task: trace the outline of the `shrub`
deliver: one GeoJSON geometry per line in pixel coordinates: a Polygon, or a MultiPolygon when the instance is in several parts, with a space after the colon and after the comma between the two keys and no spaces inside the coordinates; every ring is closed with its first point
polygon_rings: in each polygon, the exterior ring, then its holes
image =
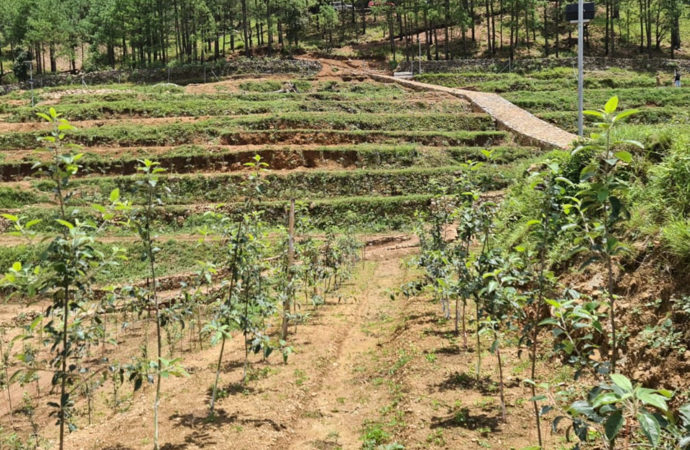
{"type": "Polygon", "coordinates": [[[662,228],[662,233],[665,245],[672,254],[684,260],[689,261],[690,259],[690,220],[678,220],[670,223],[662,228]]]}

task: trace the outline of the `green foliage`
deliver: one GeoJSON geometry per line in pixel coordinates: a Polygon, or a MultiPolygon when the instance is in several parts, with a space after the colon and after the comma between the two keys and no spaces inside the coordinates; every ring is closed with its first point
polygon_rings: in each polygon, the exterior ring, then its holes
{"type": "Polygon", "coordinates": [[[0,187],[0,208],[19,208],[34,203],[45,202],[48,198],[43,195],[37,195],[36,193],[22,189],[18,189],[7,187],[0,187]]]}
{"type": "Polygon", "coordinates": [[[591,390],[588,394],[587,399],[574,402],[567,411],[573,418],[573,428],[579,439],[584,442],[589,441],[588,430],[590,426],[596,429],[606,448],[616,448],[616,441],[625,424],[633,429],[633,440],[637,441],[642,435],[653,448],[672,448],[678,445],[681,449],[687,445],[690,428],[690,417],[688,413],[688,405],[682,406],[676,413],[669,408],[669,402],[673,395],[670,391],[663,389],[654,390],[634,385],[628,378],[620,374],[610,374],[611,383],[603,383],[591,390]]]}
{"type": "Polygon", "coordinates": [[[664,226],[661,231],[665,243],[671,254],[682,260],[686,261],[690,260],[690,219],[686,220],[680,220],[672,222],[664,226]]]}

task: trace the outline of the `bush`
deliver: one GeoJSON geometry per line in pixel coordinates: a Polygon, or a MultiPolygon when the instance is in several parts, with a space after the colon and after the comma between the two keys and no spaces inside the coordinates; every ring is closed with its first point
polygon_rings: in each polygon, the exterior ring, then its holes
{"type": "Polygon", "coordinates": [[[690,220],[678,220],[671,223],[662,228],[662,235],[664,240],[664,244],[673,255],[685,261],[690,261],[690,220]]]}
{"type": "Polygon", "coordinates": [[[670,153],[661,163],[651,169],[650,187],[657,201],[675,217],[687,218],[690,213],[690,135],[677,134],[670,153]]]}

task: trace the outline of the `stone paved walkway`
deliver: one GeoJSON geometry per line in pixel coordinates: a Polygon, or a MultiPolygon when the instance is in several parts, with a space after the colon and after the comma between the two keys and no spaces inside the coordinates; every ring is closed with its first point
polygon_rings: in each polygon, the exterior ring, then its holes
{"type": "Polygon", "coordinates": [[[420,90],[431,90],[448,93],[469,101],[475,108],[492,116],[500,128],[510,131],[524,144],[537,146],[546,149],[558,148],[563,149],[569,149],[573,147],[573,141],[578,140],[577,136],[542,120],[522,109],[496,94],[457,89],[417,82],[369,72],[368,75],[373,79],[384,82],[393,82],[409,88],[420,90]]]}

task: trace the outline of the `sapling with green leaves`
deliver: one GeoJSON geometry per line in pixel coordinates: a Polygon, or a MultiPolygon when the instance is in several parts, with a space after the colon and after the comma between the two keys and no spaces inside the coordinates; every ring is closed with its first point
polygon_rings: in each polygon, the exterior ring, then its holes
{"type": "Polygon", "coordinates": [[[480,244],[480,250],[471,254],[464,264],[467,270],[465,282],[466,286],[466,292],[470,294],[475,304],[475,320],[476,328],[475,332],[477,357],[476,376],[479,381],[481,374],[481,341],[480,334],[484,317],[485,308],[483,294],[486,286],[488,275],[501,265],[500,254],[491,244],[493,225],[493,219],[496,207],[495,203],[487,201],[480,203],[473,207],[472,212],[473,218],[471,222],[473,227],[472,234],[480,244]]]}
{"type": "Polygon", "coordinates": [[[209,408],[209,416],[213,416],[226,340],[232,337],[232,332],[236,330],[242,331],[245,345],[245,358],[243,382],[247,379],[248,358],[250,350],[263,349],[266,353],[270,353],[270,346],[263,330],[266,326],[265,319],[273,312],[274,302],[266,295],[271,286],[263,279],[268,267],[265,261],[267,249],[264,223],[261,218],[261,213],[254,211],[256,204],[262,197],[266,182],[261,173],[267,166],[258,155],[250,162],[244,165],[252,170],[243,185],[244,203],[242,212],[234,219],[214,213],[212,217],[225,243],[224,259],[219,264],[229,278],[222,281],[221,293],[211,307],[215,310],[212,320],[204,326],[204,331],[210,336],[212,344],[221,343],[209,408]]]}
{"type": "MultiPolygon", "coordinates": [[[[93,338],[93,334],[85,333],[83,320],[85,307],[94,297],[92,289],[96,275],[103,275],[110,265],[112,255],[107,255],[95,246],[94,235],[99,227],[92,220],[80,220],[67,206],[73,195],[71,180],[78,172],[83,154],[74,152],[73,147],[65,142],[67,132],[74,128],[51,107],[47,114],[37,114],[51,125],[51,135],[41,138],[51,159],[45,163],[38,163],[34,166],[48,176],[52,184],[56,215],[48,227],[54,234],[40,261],[34,265],[15,263],[5,275],[2,284],[32,296],[38,293],[49,296],[52,300],[45,313],[46,323],[39,323],[51,346],[52,356],[45,368],[30,364],[17,372],[14,376],[30,375],[40,369],[52,372],[51,385],[59,390],[59,400],[49,402],[52,417],[56,417],[59,428],[59,448],[64,449],[65,429],[73,430],[75,426],[73,419],[74,406],[73,393],[79,388],[80,374],[89,372],[89,368],[81,367],[80,363],[93,338]]],[[[24,224],[22,218],[5,215],[13,223],[15,231],[22,234],[31,234],[31,228],[39,222],[32,219],[24,224]]]]}
{"type": "Polygon", "coordinates": [[[620,141],[615,139],[615,128],[627,117],[638,111],[628,110],[616,114],[618,106],[618,97],[612,97],[600,111],[585,111],[586,114],[600,120],[595,124],[601,132],[592,134],[589,144],[574,149],[573,154],[581,152],[593,152],[594,156],[586,167],[582,169],[577,193],[571,204],[565,206],[567,213],[576,212],[578,220],[568,227],[580,230],[574,242],[578,246],[576,251],[587,251],[589,255],[584,265],[597,261],[602,262],[605,268],[606,278],[606,285],[602,287],[608,299],[610,336],[610,373],[616,373],[619,356],[619,346],[616,319],[616,283],[614,272],[615,257],[627,251],[628,247],[622,242],[620,224],[629,216],[626,195],[629,190],[629,184],[622,173],[625,165],[632,162],[633,155],[622,147],[636,146],[642,148],[640,143],[632,141],[620,141]]]}
{"type": "Polygon", "coordinates": [[[530,186],[534,193],[539,196],[539,209],[536,216],[527,222],[529,232],[527,237],[535,240],[533,252],[523,246],[522,250],[528,257],[532,267],[531,273],[535,287],[527,298],[527,307],[531,309],[531,314],[525,314],[525,318],[521,340],[525,342],[530,348],[530,379],[528,383],[531,388],[539,446],[543,446],[543,441],[541,427],[541,413],[538,405],[536,387],[536,369],[540,322],[545,315],[545,298],[550,298],[554,282],[553,273],[548,270],[547,253],[557,234],[563,215],[560,201],[566,192],[563,186],[563,180],[560,176],[560,168],[557,163],[549,162],[541,173],[536,173],[531,176],[530,186]]]}
{"type": "Polygon", "coordinates": [[[471,284],[471,273],[469,264],[471,256],[471,246],[476,237],[478,223],[474,204],[479,200],[479,193],[473,190],[467,190],[462,193],[459,202],[460,206],[453,212],[453,219],[457,224],[455,241],[451,248],[451,260],[456,272],[457,278],[453,295],[455,299],[455,317],[454,330],[456,335],[460,333],[459,320],[459,302],[462,302],[462,312],[461,316],[463,343],[464,349],[468,348],[466,325],[466,313],[467,301],[471,294],[469,288],[471,284]]]}
{"type": "Polygon", "coordinates": [[[445,229],[453,220],[453,213],[455,205],[455,199],[451,196],[446,195],[446,190],[437,185],[438,194],[431,200],[428,210],[424,212],[416,212],[417,222],[415,226],[415,231],[420,241],[421,252],[416,261],[417,265],[425,269],[425,283],[433,293],[433,298],[441,304],[443,317],[448,320],[451,316],[450,303],[450,298],[454,293],[455,282],[454,277],[454,269],[451,258],[452,254],[448,243],[445,238],[445,229]]]}
{"type": "Polygon", "coordinates": [[[550,327],[553,338],[553,354],[560,357],[564,363],[575,369],[575,379],[579,378],[584,371],[590,371],[591,375],[602,371],[598,368],[602,363],[597,357],[598,347],[597,343],[604,333],[602,322],[606,316],[601,310],[601,303],[586,297],[574,289],[567,288],[559,298],[545,298],[545,302],[549,305],[551,310],[548,318],[542,320],[538,326],[550,327]]]}
{"type": "MultiPolygon", "coordinates": [[[[161,395],[162,379],[171,376],[181,377],[188,375],[180,364],[180,359],[163,359],[162,337],[165,315],[159,299],[156,259],[160,250],[156,244],[154,225],[155,208],[163,204],[163,195],[168,191],[160,185],[159,178],[165,170],[156,162],[145,159],[140,162],[136,184],[141,200],[141,205],[134,206],[130,201],[121,200],[119,190],[112,191],[110,200],[116,205],[115,209],[126,225],[136,232],[143,246],[142,259],[147,262],[147,275],[148,283],[146,288],[132,288],[131,291],[140,304],[142,310],[148,310],[152,306],[154,311],[156,348],[156,359],[141,361],[130,366],[130,377],[135,383],[135,390],[141,386],[144,377],[155,384],[154,409],[154,449],[160,449],[159,434],[159,410],[161,395]]],[[[147,342],[143,342],[144,358],[148,357],[147,342]]]]}
{"type": "Polygon", "coordinates": [[[9,373],[10,362],[10,358],[12,351],[13,341],[9,340],[8,342],[5,341],[6,329],[3,325],[0,329],[0,387],[6,390],[8,402],[7,403],[10,420],[10,424],[12,425],[12,418],[13,410],[11,392],[11,385],[9,373]]]}
{"type": "Polygon", "coordinates": [[[492,338],[491,352],[496,355],[498,365],[501,412],[503,422],[507,422],[507,417],[504,390],[503,361],[501,351],[506,334],[516,330],[519,317],[523,310],[525,301],[525,296],[519,293],[520,281],[516,275],[518,266],[513,262],[517,259],[516,255],[509,255],[506,259],[494,254],[493,259],[493,265],[497,267],[493,271],[484,273],[482,277],[485,281],[484,286],[480,292],[484,317],[480,323],[480,334],[490,333],[492,338]]]}
{"type": "MultiPolygon", "coordinates": [[[[590,442],[590,429],[597,430],[596,436],[600,437],[602,446],[608,449],[637,447],[664,448],[686,448],[690,443],[690,404],[684,405],[674,412],[669,405],[674,393],[665,389],[652,389],[633,384],[630,379],[620,374],[610,374],[610,382],[603,382],[589,391],[585,400],[579,400],[572,403],[567,411],[573,423],[573,429],[580,440],[584,443],[590,442]],[[621,446],[617,445],[618,440],[625,429],[625,443],[621,446]],[[643,436],[646,442],[639,438],[643,436]]],[[[566,416],[558,416],[553,423],[557,424],[566,416]]]]}

